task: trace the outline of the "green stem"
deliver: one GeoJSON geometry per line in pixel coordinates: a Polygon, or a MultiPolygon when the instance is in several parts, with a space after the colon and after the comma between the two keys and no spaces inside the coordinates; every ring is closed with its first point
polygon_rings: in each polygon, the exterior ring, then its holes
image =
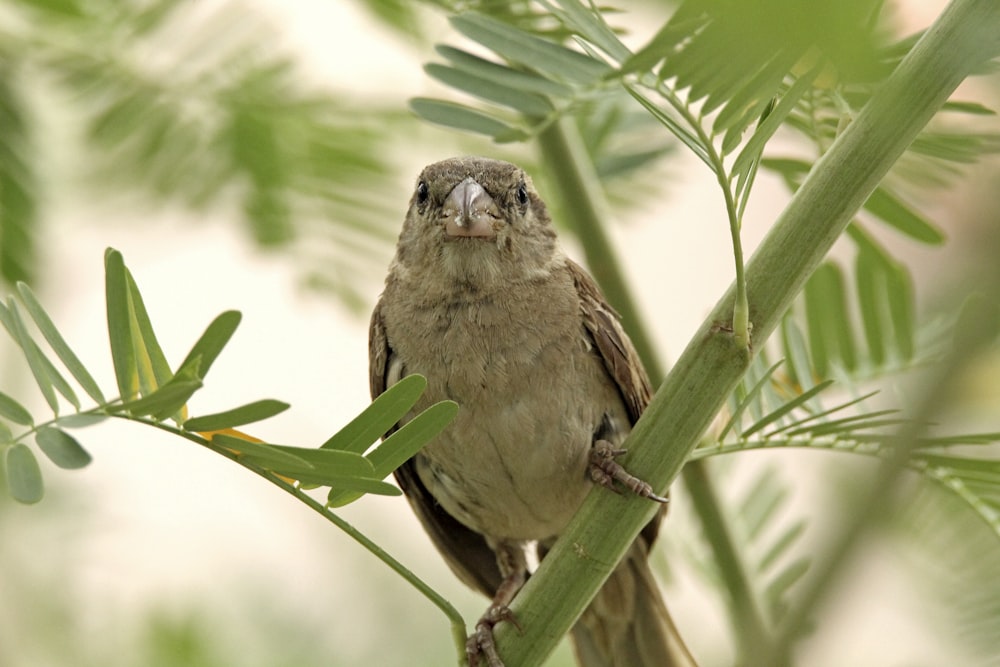
{"type": "MultiPolygon", "coordinates": [[[[658,386],[664,377],[662,368],[655,356],[653,346],[636,309],[604,230],[604,225],[609,218],[602,188],[576,129],[567,119],[550,126],[538,136],[543,159],[549,172],[557,175],[565,209],[573,212],[571,217],[590,267],[609,301],[622,315],[623,325],[633,341],[654,386],[658,386]]],[[[733,614],[732,623],[743,646],[759,642],[766,624],[757,604],[756,597],[729,531],[706,464],[702,462],[690,462],[683,467],[682,476],[692,498],[692,505],[702,524],[711,549],[727,583],[729,593],[734,603],[730,608],[733,614]]],[[[742,257],[740,253],[737,268],[738,280],[742,278],[742,257]]]]}
{"type": "Polygon", "coordinates": [[[465,665],[465,647],[467,632],[464,619],[454,606],[405,566],[348,522],[302,491],[269,473],[258,473],[293,495],[343,531],[404,579],[444,613],[451,623],[452,636],[457,652],[459,665],[465,665]]]}
{"type": "MultiPolygon", "coordinates": [[[[1000,5],[994,0],[954,0],[812,170],[746,266],[746,279],[758,350],[777,325],[799,291],[857,211],[914,138],[972,70],[1000,52],[1000,5]]],[[[520,635],[507,624],[497,626],[498,650],[510,666],[528,667],[540,664],[574,623],[655,509],[639,499],[592,492],[540,567],[514,601],[511,608],[525,630],[520,635]]],[[[733,311],[736,290],[732,286],[712,311],[658,391],[629,438],[629,466],[657,488],[665,488],[676,475],[747,368],[750,360],[735,345],[725,329],[733,311]]]]}
{"type": "Polygon", "coordinates": [[[731,180],[726,171],[723,158],[716,149],[711,137],[705,132],[703,125],[664,83],[660,82],[658,87],[674,108],[694,130],[705,149],[705,158],[715,174],[724,199],[731,237],[734,259],[736,297],[732,314],[732,330],[734,342],[749,353],[750,347],[750,333],[749,310],[741,234],[741,219],[731,188],[731,180]]]}
{"type": "Polygon", "coordinates": [[[465,622],[460,612],[445,598],[385,550],[348,522],[299,488],[271,472],[248,462],[222,447],[217,446],[203,437],[157,422],[138,420],[191,440],[233,461],[270,482],[293,496],[332,523],[399,575],[438,608],[449,619],[458,657],[458,665],[465,665],[465,645],[467,634],[465,622]]]}

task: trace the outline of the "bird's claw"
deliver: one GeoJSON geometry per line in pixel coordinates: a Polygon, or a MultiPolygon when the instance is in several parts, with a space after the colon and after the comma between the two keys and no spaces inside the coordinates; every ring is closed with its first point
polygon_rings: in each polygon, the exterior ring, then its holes
{"type": "Polygon", "coordinates": [[[477,667],[481,656],[485,658],[487,667],[505,667],[496,650],[493,629],[499,622],[506,621],[512,623],[519,632],[523,632],[523,628],[507,605],[493,603],[475,625],[475,629],[466,642],[466,653],[469,667],[477,667]]]}
{"type": "Polygon", "coordinates": [[[629,473],[615,458],[624,454],[626,450],[614,447],[611,443],[605,440],[597,440],[591,449],[590,456],[589,472],[592,481],[619,494],[620,492],[613,482],[618,481],[633,493],[638,496],[662,503],[667,503],[669,499],[655,493],[649,484],[629,473]]]}

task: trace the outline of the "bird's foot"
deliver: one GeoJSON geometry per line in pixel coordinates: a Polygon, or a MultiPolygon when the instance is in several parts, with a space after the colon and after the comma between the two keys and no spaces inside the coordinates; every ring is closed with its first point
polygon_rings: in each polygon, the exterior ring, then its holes
{"type": "Polygon", "coordinates": [[[624,454],[626,450],[614,447],[611,443],[605,440],[597,440],[592,447],[590,455],[589,473],[592,481],[619,494],[620,492],[613,482],[619,482],[636,495],[662,503],[667,503],[668,499],[655,493],[649,484],[631,474],[620,464],[614,459],[624,454]]]}
{"type": "Polygon", "coordinates": [[[505,667],[497,652],[493,635],[493,629],[499,622],[506,621],[511,622],[520,633],[523,629],[509,608],[503,604],[494,603],[490,605],[485,614],[479,619],[472,634],[466,642],[466,653],[469,667],[478,667],[481,657],[485,658],[487,667],[505,667]]]}

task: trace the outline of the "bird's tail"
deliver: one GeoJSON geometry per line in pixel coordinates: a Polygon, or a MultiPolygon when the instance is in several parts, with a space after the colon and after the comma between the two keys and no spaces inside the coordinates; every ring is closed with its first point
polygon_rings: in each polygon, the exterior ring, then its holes
{"type": "Polygon", "coordinates": [[[646,547],[640,538],[632,546],[629,552],[611,575],[572,630],[571,635],[579,667],[698,667],[685,645],[669,615],[647,561],[646,547]]]}

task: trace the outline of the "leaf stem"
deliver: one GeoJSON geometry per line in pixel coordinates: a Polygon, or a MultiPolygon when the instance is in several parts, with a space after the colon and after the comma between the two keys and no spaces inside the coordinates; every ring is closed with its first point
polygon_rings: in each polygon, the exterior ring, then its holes
{"type": "Polygon", "coordinates": [[[351,524],[297,486],[267,470],[251,463],[209,440],[199,435],[153,420],[128,418],[134,421],[144,423],[185,438],[203,446],[235,462],[290,494],[332,523],[399,575],[441,611],[449,619],[458,659],[458,664],[462,666],[465,662],[465,643],[467,635],[465,621],[461,614],[450,602],[384,549],[351,524]]]}
{"type": "MultiPolygon", "coordinates": [[[[734,305],[731,325],[734,342],[749,353],[751,328],[749,320],[749,311],[741,236],[741,207],[737,207],[731,186],[732,179],[726,170],[723,157],[716,148],[711,138],[705,130],[703,125],[681,98],[662,81],[658,79],[655,88],[658,92],[692,130],[696,139],[697,149],[689,142],[684,141],[712,170],[723,194],[730,231],[734,257],[736,288],[736,299],[734,305]]],[[[665,123],[668,128],[676,134],[676,123],[665,123]]],[[[627,87],[635,98],[638,94],[632,89],[627,87]]],[[[667,115],[656,115],[662,121],[667,115]]]]}

